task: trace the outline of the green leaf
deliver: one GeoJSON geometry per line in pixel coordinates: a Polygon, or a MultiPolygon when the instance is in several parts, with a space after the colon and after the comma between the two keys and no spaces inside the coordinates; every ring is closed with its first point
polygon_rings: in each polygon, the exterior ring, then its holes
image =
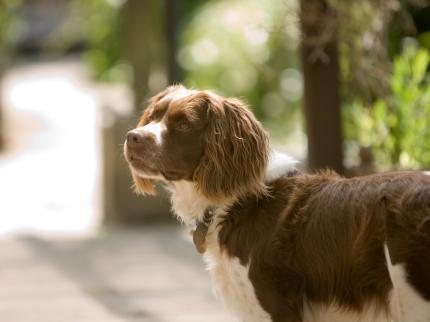
{"type": "Polygon", "coordinates": [[[430,59],[429,53],[425,50],[424,49],[420,49],[416,54],[415,58],[414,58],[412,67],[413,73],[413,77],[415,82],[418,83],[422,82],[426,74],[430,59]]]}

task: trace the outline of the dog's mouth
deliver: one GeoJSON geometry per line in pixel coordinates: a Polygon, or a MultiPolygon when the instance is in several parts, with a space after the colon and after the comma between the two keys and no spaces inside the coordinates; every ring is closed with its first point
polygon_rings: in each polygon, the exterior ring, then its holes
{"type": "Polygon", "coordinates": [[[156,166],[147,158],[142,157],[138,155],[134,152],[129,150],[130,149],[125,148],[124,154],[127,161],[132,171],[139,176],[154,179],[154,178],[163,179],[169,181],[173,181],[180,180],[184,178],[183,172],[171,169],[160,168],[156,166]]]}
{"type": "Polygon", "coordinates": [[[130,156],[129,163],[134,171],[138,174],[141,175],[145,176],[146,175],[151,177],[154,175],[159,175],[161,174],[163,178],[169,181],[174,181],[179,180],[183,178],[183,174],[179,171],[169,170],[158,170],[154,168],[153,168],[147,164],[144,159],[134,156],[130,156]]]}
{"type": "Polygon", "coordinates": [[[148,172],[150,174],[154,174],[159,172],[154,168],[148,165],[148,163],[143,159],[134,155],[130,155],[129,159],[128,161],[131,166],[137,170],[139,170],[144,172],[148,172]]]}
{"type": "Polygon", "coordinates": [[[159,172],[154,166],[150,165],[148,161],[132,152],[128,149],[126,148],[124,152],[126,160],[132,169],[133,170],[138,173],[145,173],[149,175],[158,174],[159,172]]]}

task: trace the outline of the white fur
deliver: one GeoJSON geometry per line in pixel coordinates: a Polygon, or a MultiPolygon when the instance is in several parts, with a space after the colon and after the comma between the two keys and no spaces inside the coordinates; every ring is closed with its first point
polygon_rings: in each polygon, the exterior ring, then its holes
{"type": "Polygon", "coordinates": [[[266,171],[266,180],[271,181],[276,179],[280,177],[290,171],[293,170],[298,162],[289,156],[280,152],[276,151],[272,151],[266,171]]]}
{"type": "Polygon", "coordinates": [[[430,176],[430,171],[424,171],[423,173],[426,175],[430,176]]]}
{"type": "Polygon", "coordinates": [[[172,208],[176,215],[186,224],[190,226],[196,221],[202,221],[204,214],[205,210],[211,205],[209,201],[197,191],[195,183],[188,181],[182,180],[172,182],[168,188],[171,192],[171,198],[172,208]]]}
{"type": "Polygon", "coordinates": [[[390,308],[396,322],[426,322],[430,321],[430,302],[423,299],[420,295],[407,281],[407,274],[403,263],[399,264],[393,265],[386,245],[384,245],[386,259],[389,272],[393,285],[393,289],[390,301],[390,308]]]}
{"type": "Polygon", "coordinates": [[[162,134],[165,132],[166,128],[165,124],[161,122],[152,122],[142,127],[137,128],[136,130],[141,131],[148,132],[154,135],[155,139],[157,145],[161,146],[162,144],[162,134]]]}
{"type": "Polygon", "coordinates": [[[207,243],[207,250],[204,257],[212,282],[213,289],[216,295],[230,311],[238,317],[240,321],[253,322],[268,322],[272,321],[269,314],[262,308],[256,296],[254,288],[249,278],[249,264],[245,266],[241,264],[238,258],[230,256],[220,249],[218,241],[218,228],[215,222],[208,233],[206,241],[207,243]]]}

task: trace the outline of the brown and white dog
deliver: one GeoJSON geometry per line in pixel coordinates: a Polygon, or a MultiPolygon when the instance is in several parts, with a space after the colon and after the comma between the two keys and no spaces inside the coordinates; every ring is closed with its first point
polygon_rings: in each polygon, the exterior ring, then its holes
{"type": "Polygon", "coordinates": [[[198,226],[193,236],[198,250],[204,254],[215,290],[226,306],[233,310],[242,321],[273,322],[313,321],[318,322],[372,322],[377,321],[430,322],[430,176],[417,172],[397,172],[350,179],[346,179],[329,172],[311,175],[295,170],[294,161],[284,155],[271,151],[267,135],[258,121],[241,101],[233,98],[224,98],[208,91],[190,90],[178,85],[169,88],[152,98],[136,128],[127,134],[125,153],[138,193],[154,194],[153,182],[159,180],[164,182],[170,191],[174,211],[185,224],[198,226]]]}

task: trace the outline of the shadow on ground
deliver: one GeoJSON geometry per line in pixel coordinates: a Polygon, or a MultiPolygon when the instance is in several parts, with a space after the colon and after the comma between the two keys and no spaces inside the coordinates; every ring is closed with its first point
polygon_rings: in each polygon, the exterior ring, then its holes
{"type": "Polygon", "coordinates": [[[12,292],[18,303],[0,308],[0,316],[8,316],[8,321],[27,321],[21,311],[30,308],[33,315],[32,321],[40,321],[34,316],[39,316],[41,321],[58,321],[58,317],[62,321],[124,321],[160,322],[169,321],[224,321],[233,321],[223,310],[221,304],[216,302],[210,288],[209,278],[200,257],[195,252],[184,231],[175,227],[165,226],[153,226],[143,229],[124,229],[104,232],[99,236],[86,239],[63,239],[51,240],[35,237],[23,237],[0,244],[0,253],[4,255],[14,242],[14,259],[3,263],[3,278],[12,277],[16,287],[12,292]]]}

